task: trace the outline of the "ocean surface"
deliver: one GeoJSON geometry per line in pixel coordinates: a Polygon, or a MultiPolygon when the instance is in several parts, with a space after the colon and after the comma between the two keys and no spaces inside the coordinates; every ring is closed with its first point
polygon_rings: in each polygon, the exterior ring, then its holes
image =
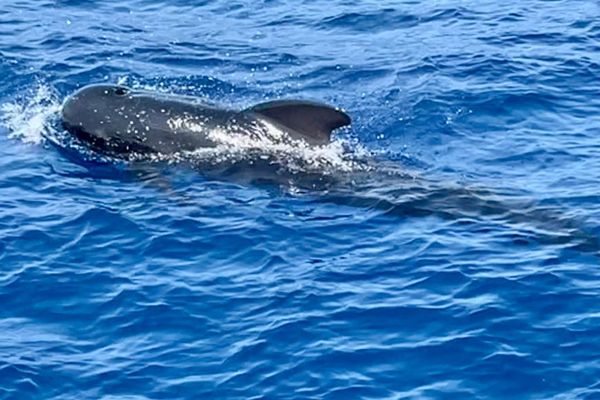
{"type": "Polygon", "coordinates": [[[220,0],[216,1],[156,0],[16,0],[0,2],[0,399],[521,399],[597,399],[600,395],[600,6],[597,0],[525,1],[220,0]],[[229,140],[212,152],[135,163],[101,156],[73,141],[61,128],[59,112],[63,99],[85,84],[113,82],[160,92],[195,96],[238,110],[267,100],[296,98],[321,101],[343,108],[353,119],[352,127],[338,131],[332,144],[318,148],[229,140]]]}

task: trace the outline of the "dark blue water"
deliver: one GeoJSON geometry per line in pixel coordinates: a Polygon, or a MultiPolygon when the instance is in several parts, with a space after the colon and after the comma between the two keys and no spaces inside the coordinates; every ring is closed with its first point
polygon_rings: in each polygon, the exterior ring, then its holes
{"type": "Polygon", "coordinates": [[[0,296],[0,398],[120,399],[265,398],[363,399],[436,398],[600,398],[600,23],[600,5],[594,0],[542,1],[196,1],[56,1],[16,0],[0,4],[0,296]],[[94,82],[118,82],[142,88],[201,97],[239,109],[271,98],[298,98],[324,101],[345,108],[355,121],[349,130],[339,132],[333,144],[320,149],[281,148],[233,142],[201,160],[205,164],[233,163],[245,172],[253,162],[281,155],[272,176],[246,179],[239,173],[210,174],[174,159],[140,165],[102,159],[68,141],[57,120],[61,101],[80,86],[94,82]]]}

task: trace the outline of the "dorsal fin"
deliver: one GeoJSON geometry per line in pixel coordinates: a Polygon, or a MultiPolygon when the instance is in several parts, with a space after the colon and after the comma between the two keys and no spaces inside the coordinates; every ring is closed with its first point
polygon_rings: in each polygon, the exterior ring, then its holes
{"type": "Polygon", "coordinates": [[[288,129],[292,137],[304,139],[311,144],[327,144],[330,140],[331,132],[338,128],[349,125],[351,121],[349,116],[343,112],[326,105],[308,101],[286,100],[278,100],[259,104],[252,107],[247,110],[253,113],[258,114],[272,122],[288,129]]]}

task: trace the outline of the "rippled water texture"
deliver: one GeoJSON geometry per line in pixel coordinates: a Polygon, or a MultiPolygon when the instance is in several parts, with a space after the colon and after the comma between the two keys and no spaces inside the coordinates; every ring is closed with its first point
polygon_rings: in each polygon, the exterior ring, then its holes
{"type": "Polygon", "coordinates": [[[533,1],[188,1],[184,0],[62,1],[16,0],[0,4],[0,398],[121,399],[271,398],[275,399],[486,398],[600,398],[600,244],[600,4],[593,0],[533,1]],[[270,99],[297,98],[324,101],[343,108],[354,118],[351,129],[339,132],[334,144],[322,149],[278,149],[295,162],[287,164],[237,143],[199,163],[162,160],[140,164],[105,159],[70,141],[57,120],[61,102],[76,89],[91,82],[118,82],[141,88],[201,97],[237,109],[270,99]]]}

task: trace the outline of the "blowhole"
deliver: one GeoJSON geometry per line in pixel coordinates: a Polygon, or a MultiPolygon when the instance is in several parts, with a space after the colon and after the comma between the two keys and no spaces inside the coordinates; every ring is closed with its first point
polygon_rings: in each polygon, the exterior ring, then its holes
{"type": "Polygon", "coordinates": [[[122,87],[117,87],[116,89],[115,87],[114,93],[118,96],[123,96],[127,94],[128,92],[128,90],[126,88],[122,87]]]}

